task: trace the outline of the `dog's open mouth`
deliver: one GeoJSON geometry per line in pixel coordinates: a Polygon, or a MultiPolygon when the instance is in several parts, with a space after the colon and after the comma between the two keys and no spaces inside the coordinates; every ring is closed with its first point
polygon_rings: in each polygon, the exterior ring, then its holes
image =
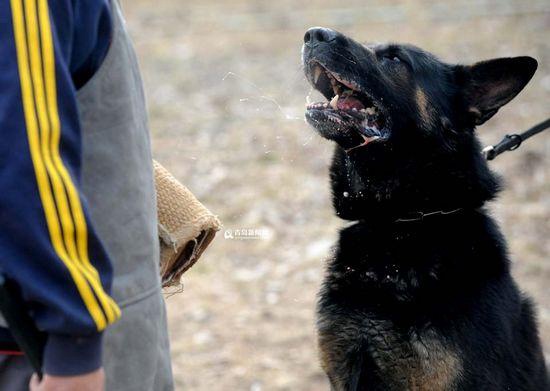
{"type": "Polygon", "coordinates": [[[327,69],[318,62],[309,67],[308,79],[316,90],[322,93],[329,101],[308,104],[306,108],[306,120],[320,132],[323,137],[337,141],[348,151],[373,143],[387,140],[389,136],[388,118],[384,113],[383,107],[366,93],[360,89],[358,85],[338,74],[327,69]]]}

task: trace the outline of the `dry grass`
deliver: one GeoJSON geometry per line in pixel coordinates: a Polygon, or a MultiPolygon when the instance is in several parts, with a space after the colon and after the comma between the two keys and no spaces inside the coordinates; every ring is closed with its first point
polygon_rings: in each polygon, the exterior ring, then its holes
{"type": "MultiPolygon", "coordinates": [[[[241,0],[187,2],[172,0],[127,0],[123,3],[142,67],[149,104],[155,156],[223,220],[226,229],[265,228],[269,235],[265,239],[249,241],[227,240],[220,234],[199,264],[184,276],[185,292],[168,299],[174,371],[179,389],[197,390],[328,390],[316,356],[314,321],[315,295],[322,276],[323,260],[341,222],[332,216],[326,170],[332,147],[315,136],[302,120],[304,100],[309,91],[301,71],[300,58],[301,39],[307,26],[326,25],[367,41],[407,41],[425,48],[450,61],[468,62],[497,56],[532,55],[540,61],[539,71],[527,89],[479,132],[484,142],[497,142],[505,133],[524,129],[549,115],[550,81],[550,3],[545,0],[533,1],[459,0],[445,3],[433,1],[352,1],[344,2],[249,1],[241,0]]],[[[550,251],[550,137],[547,133],[527,143],[520,151],[502,156],[491,165],[506,178],[507,188],[492,208],[507,235],[514,260],[514,271],[522,288],[537,300],[545,351],[550,353],[550,261],[547,256],[550,251]]]]}

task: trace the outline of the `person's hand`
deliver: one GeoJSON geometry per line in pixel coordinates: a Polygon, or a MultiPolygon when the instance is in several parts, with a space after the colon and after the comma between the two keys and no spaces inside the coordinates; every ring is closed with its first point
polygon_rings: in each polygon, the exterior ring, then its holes
{"type": "Polygon", "coordinates": [[[104,370],[101,368],[93,372],[77,376],[53,376],[46,374],[43,377],[42,381],[39,381],[38,377],[35,373],[31,379],[29,386],[31,391],[104,391],[104,370]]]}

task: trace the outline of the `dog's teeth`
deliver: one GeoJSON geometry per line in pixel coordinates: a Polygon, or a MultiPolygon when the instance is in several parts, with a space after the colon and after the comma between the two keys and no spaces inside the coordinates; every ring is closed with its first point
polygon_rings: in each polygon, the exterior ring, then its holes
{"type": "Polygon", "coordinates": [[[368,107],[370,108],[366,108],[365,111],[367,114],[372,115],[376,114],[376,108],[374,107],[368,107]]]}
{"type": "Polygon", "coordinates": [[[338,108],[337,103],[338,103],[339,95],[337,95],[330,101],[330,105],[333,109],[337,109],[338,108]]]}
{"type": "Polygon", "coordinates": [[[314,71],[314,83],[317,83],[319,78],[322,73],[322,69],[318,66],[317,65],[314,71]]]}
{"type": "Polygon", "coordinates": [[[333,91],[335,95],[340,95],[341,87],[338,81],[337,81],[333,78],[330,79],[333,91]]]}

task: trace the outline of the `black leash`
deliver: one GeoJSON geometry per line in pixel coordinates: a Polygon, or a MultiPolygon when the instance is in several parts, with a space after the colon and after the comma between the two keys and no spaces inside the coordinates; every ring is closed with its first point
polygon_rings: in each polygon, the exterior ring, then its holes
{"type": "Polygon", "coordinates": [[[485,147],[482,151],[487,160],[492,160],[496,157],[502,153],[506,151],[512,151],[516,149],[521,145],[523,141],[541,132],[546,129],[550,128],[550,119],[548,119],[519,134],[506,135],[498,144],[485,147]]]}

